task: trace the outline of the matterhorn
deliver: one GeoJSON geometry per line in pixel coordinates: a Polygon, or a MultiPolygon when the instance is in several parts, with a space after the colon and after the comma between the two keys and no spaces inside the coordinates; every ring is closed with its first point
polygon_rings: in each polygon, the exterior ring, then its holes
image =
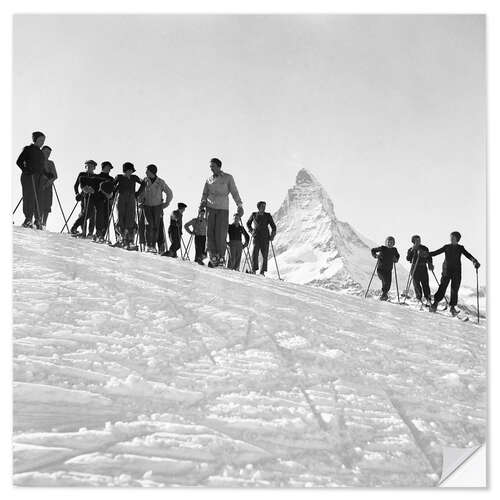
{"type": "Polygon", "coordinates": [[[375,262],[369,250],[376,244],[358,233],[350,224],[337,219],[332,201],[327,193],[315,177],[307,169],[302,169],[297,173],[295,185],[289,190],[285,199],[274,217],[278,229],[274,247],[281,277],[287,281],[302,284],[308,284],[339,291],[360,294],[366,288],[374,269],[375,262]]]}

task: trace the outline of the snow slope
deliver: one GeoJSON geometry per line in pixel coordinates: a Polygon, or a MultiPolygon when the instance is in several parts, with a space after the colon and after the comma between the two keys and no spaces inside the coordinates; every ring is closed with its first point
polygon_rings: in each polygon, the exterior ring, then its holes
{"type": "Polygon", "coordinates": [[[216,486],[434,486],[440,477],[442,446],[467,447],[484,442],[486,420],[486,328],[375,300],[223,270],[210,270],[187,262],[119,250],[57,234],[15,228],[14,233],[14,479],[16,485],[154,486],[193,485],[216,486]]]}

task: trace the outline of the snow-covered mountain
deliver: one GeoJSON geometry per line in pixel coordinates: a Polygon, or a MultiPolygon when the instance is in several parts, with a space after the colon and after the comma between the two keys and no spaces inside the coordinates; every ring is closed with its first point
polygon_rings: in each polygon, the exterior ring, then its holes
{"type": "MultiPolygon", "coordinates": [[[[333,204],[328,194],[314,176],[307,169],[302,169],[297,173],[295,185],[289,190],[285,199],[280,208],[274,215],[278,230],[274,245],[281,276],[287,281],[302,284],[309,284],[335,290],[341,290],[359,294],[366,288],[374,268],[375,262],[369,250],[376,244],[362,236],[349,224],[340,220],[336,217],[333,204]]],[[[406,271],[400,266],[400,288],[407,275],[406,271]]],[[[373,284],[374,288],[380,287],[377,279],[373,284]]],[[[275,273],[271,262],[270,273],[275,273]]]]}
{"type": "Polygon", "coordinates": [[[256,486],[264,487],[401,486],[432,486],[439,481],[444,447],[472,447],[485,441],[487,392],[486,378],[487,332],[484,324],[465,323],[445,316],[326,290],[221,269],[211,270],[190,262],[110,248],[60,234],[14,228],[13,275],[14,483],[19,486],[256,486]]]}

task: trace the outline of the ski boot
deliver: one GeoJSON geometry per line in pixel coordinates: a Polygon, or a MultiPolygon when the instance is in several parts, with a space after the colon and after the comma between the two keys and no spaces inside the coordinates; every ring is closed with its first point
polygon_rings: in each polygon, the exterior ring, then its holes
{"type": "Polygon", "coordinates": [[[380,296],[379,300],[382,301],[388,301],[388,295],[385,293],[384,293],[380,296]]]}
{"type": "Polygon", "coordinates": [[[124,243],[121,241],[119,240],[117,241],[113,244],[109,245],[112,247],[118,248],[122,248],[124,247],[124,243]]]}
{"type": "Polygon", "coordinates": [[[456,316],[460,313],[459,312],[455,307],[456,306],[450,306],[450,312],[452,316],[456,316]]]}
{"type": "Polygon", "coordinates": [[[432,303],[429,307],[429,312],[434,313],[436,313],[438,305],[435,301],[434,303],[432,303]]]}
{"type": "Polygon", "coordinates": [[[33,228],[33,222],[31,220],[27,219],[26,218],[22,225],[22,227],[27,228],[33,228]]]}
{"type": "Polygon", "coordinates": [[[220,260],[217,256],[211,256],[209,261],[208,266],[210,268],[214,268],[218,267],[220,260]]]}
{"type": "Polygon", "coordinates": [[[157,253],[156,248],[152,246],[148,246],[146,250],[147,253],[151,253],[155,254],[157,253]]]}

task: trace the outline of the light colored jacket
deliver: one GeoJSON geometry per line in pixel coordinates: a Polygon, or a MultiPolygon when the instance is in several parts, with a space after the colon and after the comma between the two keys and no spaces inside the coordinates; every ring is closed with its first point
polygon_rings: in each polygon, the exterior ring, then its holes
{"type": "Polygon", "coordinates": [[[217,209],[229,210],[229,193],[231,194],[237,206],[241,206],[242,202],[232,175],[221,171],[218,176],[211,175],[205,183],[201,201],[202,205],[208,208],[217,209]]]}
{"type": "Polygon", "coordinates": [[[166,203],[169,205],[173,197],[172,191],[169,187],[164,180],[158,177],[157,176],[153,183],[150,178],[146,176],[142,182],[145,187],[139,198],[143,201],[144,205],[149,206],[157,206],[163,203],[163,197],[162,193],[166,193],[166,203]]]}
{"type": "Polygon", "coordinates": [[[206,236],[207,232],[207,223],[206,218],[200,218],[196,217],[191,220],[184,225],[185,230],[188,232],[194,232],[195,235],[206,236]],[[189,228],[193,228],[192,230],[189,228]]]}

